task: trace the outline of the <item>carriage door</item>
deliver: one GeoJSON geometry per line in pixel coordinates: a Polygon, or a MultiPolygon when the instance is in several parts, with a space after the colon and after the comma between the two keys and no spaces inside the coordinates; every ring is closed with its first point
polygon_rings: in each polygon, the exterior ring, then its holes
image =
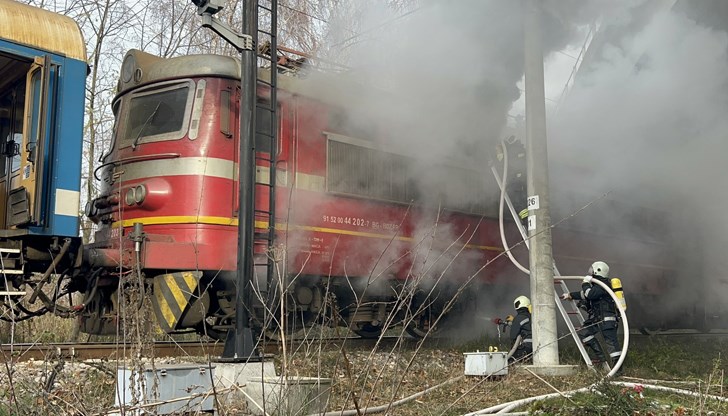
{"type": "Polygon", "coordinates": [[[25,103],[23,127],[24,132],[20,146],[19,168],[11,173],[11,189],[8,196],[7,215],[8,226],[19,226],[31,223],[35,225],[42,225],[42,194],[43,188],[44,166],[43,162],[48,128],[48,112],[50,89],[50,56],[36,57],[26,77],[25,103]]]}
{"type": "MultiPolygon", "coordinates": [[[[26,85],[24,76],[27,65],[23,69],[23,77],[19,79],[12,70],[0,74],[3,79],[10,79],[9,83],[2,86],[0,93],[0,229],[5,229],[7,220],[6,214],[7,206],[7,197],[10,187],[10,180],[14,172],[19,171],[20,161],[19,150],[23,135],[22,131],[24,116],[24,106],[26,85]]],[[[7,65],[23,65],[15,62],[7,65]]]]}

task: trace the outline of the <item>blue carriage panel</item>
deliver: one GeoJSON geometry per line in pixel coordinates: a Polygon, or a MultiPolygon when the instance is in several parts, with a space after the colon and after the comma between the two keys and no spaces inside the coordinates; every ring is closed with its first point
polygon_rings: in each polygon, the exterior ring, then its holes
{"type": "MultiPolygon", "coordinates": [[[[36,57],[50,57],[51,71],[46,118],[46,130],[42,144],[43,154],[37,156],[37,162],[44,165],[43,191],[39,194],[42,200],[34,202],[41,205],[40,226],[31,226],[26,229],[31,234],[38,235],[79,236],[79,211],[82,158],[84,107],[85,93],[85,80],[88,65],[84,62],[0,39],[0,52],[30,62],[36,57]]],[[[39,100],[35,97],[32,113],[37,113],[39,100]]],[[[37,125],[33,125],[30,132],[30,137],[35,137],[37,125]]]]}
{"type": "Polygon", "coordinates": [[[49,223],[53,235],[77,236],[79,232],[79,212],[82,160],[84,107],[85,99],[85,80],[87,67],[85,62],[66,58],[65,63],[60,69],[57,102],[64,103],[57,108],[55,123],[55,143],[52,147],[53,154],[51,158],[53,166],[52,177],[50,178],[51,190],[49,207],[52,213],[49,217],[49,223]]]}
{"type": "Polygon", "coordinates": [[[49,127],[46,132],[43,155],[39,160],[45,167],[41,207],[41,218],[44,226],[28,227],[31,234],[69,236],[79,236],[79,210],[82,161],[84,102],[86,62],[53,56],[51,61],[55,68],[51,76],[49,107],[46,121],[49,127]]]}

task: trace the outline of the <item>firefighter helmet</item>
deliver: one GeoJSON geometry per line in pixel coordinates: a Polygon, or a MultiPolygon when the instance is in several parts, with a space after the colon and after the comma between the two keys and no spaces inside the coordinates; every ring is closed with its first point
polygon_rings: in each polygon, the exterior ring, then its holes
{"type": "Polygon", "coordinates": [[[524,296],[518,296],[514,301],[514,308],[517,310],[525,307],[527,308],[531,306],[531,303],[528,297],[524,296]]]}
{"type": "Polygon", "coordinates": [[[609,266],[605,262],[599,261],[595,261],[590,267],[588,273],[589,275],[598,276],[604,278],[609,278],[609,266]]]}

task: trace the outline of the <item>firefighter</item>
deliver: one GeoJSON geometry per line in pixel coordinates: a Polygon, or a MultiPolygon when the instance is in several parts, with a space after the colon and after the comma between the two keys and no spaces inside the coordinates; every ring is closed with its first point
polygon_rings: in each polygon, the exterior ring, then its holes
{"type": "Polygon", "coordinates": [[[519,296],[514,301],[514,307],[517,313],[511,325],[510,332],[510,336],[512,343],[512,347],[508,355],[509,360],[519,361],[529,359],[533,351],[532,346],[531,316],[530,309],[531,303],[528,297],[524,296],[519,296]]]}
{"type": "Polygon", "coordinates": [[[605,262],[597,261],[590,266],[587,276],[583,280],[581,291],[566,293],[562,295],[562,299],[568,299],[579,300],[587,310],[588,316],[584,323],[584,327],[579,332],[582,342],[593,350],[596,356],[596,363],[608,361],[613,365],[621,357],[621,345],[618,339],[618,312],[614,301],[610,295],[602,286],[592,283],[592,279],[596,279],[610,287],[609,274],[609,267],[605,262]],[[595,337],[600,331],[603,335],[607,348],[608,357],[606,357],[598,341],[595,337]]]}

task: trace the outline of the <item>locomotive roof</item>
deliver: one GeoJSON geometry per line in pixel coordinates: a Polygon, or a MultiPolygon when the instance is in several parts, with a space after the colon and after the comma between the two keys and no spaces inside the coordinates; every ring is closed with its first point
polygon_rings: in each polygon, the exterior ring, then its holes
{"type": "MultiPolygon", "coordinates": [[[[164,58],[133,49],[126,53],[123,63],[118,88],[119,95],[139,86],[153,82],[172,79],[212,76],[240,79],[240,60],[234,57],[210,54],[188,55],[169,58],[164,58]]],[[[327,75],[326,84],[331,87],[325,91],[320,88],[322,82],[311,79],[303,79],[282,74],[278,74],[278,89],[291,93],[303,95],[333,104],[338,100],[338,95],[332,92],[346,88],[350,89],[356,85],[346,81],[344,76],[327,75]]],[[[270,69],[261,68],[258,75],[264,79],[270,79],[270,69]]]]}
{"type": "Polygon", "coordinates": [[[52,52],[85,62],[87,58],[85,44],[79,27],[75,21],[70,18],[42,9],[11,0],[0,0],[0,37],[22,45],[29,46],[41,50],[52,52]]]}

